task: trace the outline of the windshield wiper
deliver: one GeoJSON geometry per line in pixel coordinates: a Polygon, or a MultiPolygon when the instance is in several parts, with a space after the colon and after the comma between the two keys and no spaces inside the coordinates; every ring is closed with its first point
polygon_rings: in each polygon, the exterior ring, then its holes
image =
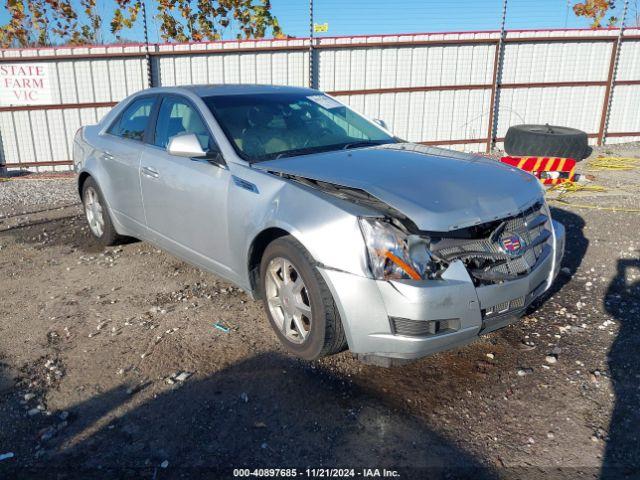
{"type": "Polygon", "coordinates": [[[336,150],[355,148],[361,147],[381,145],[390,142],[382,141],[359,141],[345,144],[334,144],[312,147],[308,147],[284,151],[277,154],[273,154],[267,155],[261,158],[257,161],[264,161],[274,159],[278,159],[300,155],[304,155],[322,152],[326,152],[336,150]]]}
{"type": "Polygon", "coordinates": [[[323,145],[325,146],[308,147],[290,150],[279,153],[273,158],[277,159],[299,155],[303,155],[338,149],[340,145],[323,145]]]}
{"type": "Polygon", "coordinates": [[[361,141],[349,143],[346,144],[341,148],[344,149],[360,148],[363,147],[382,145],[388,142],[382,141],[374,141],[371,140],[367,141],[361,141]]]}

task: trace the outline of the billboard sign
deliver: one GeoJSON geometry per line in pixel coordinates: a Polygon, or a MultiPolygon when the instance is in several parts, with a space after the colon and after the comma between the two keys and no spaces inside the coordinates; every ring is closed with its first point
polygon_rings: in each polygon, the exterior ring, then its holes
{"type": "Polygon", "coordinates": [[[0,105],[7,106],[37,105],[52,104],[51,88],[49,74],[49,65],[45,63],[0,63],[0,105]]]}

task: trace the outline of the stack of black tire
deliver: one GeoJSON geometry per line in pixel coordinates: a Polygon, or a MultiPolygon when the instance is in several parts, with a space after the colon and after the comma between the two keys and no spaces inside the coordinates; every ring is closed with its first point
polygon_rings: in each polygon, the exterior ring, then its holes
{"type": "Polygon", "coordinates": [[[506,153],[513,156],[531,156],[554,157],[572,158],[578,161],[587,157],[591,151],[586,133],[580,130],[566,127],[546,125],[525,125],[513,126],[509,128],[504,141],[504,148],[506,153]]]}

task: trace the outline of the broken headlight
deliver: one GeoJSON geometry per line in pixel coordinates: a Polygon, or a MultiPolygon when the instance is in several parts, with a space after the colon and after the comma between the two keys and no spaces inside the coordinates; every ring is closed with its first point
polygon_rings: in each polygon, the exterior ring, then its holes
{"type": "Polygon", "coordinates": [[[429,249],[428,239],[420,236],[408,234],[387,220],[380,218],[361,218],[360,223],[367,249],[369,265],[374,278],[382,280],[405,279],[421,280],[434,277],[440,267],[434,260],[429,249]]]}

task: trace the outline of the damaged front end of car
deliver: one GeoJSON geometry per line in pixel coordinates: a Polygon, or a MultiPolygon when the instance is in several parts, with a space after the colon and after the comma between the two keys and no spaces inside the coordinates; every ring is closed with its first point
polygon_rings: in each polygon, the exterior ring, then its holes
{"type": "Polygon", "coordinates": [[[349,336],[353,339],[350,349],[367,361],[380,364],[380,358],[413,359],[469,342],[481,334],[493,331],[515,321],[535,299],[548,289],[558,271],[564,248],[564,227],[552,220],[546,202],[541,197],[512,215],[445,232],[420,230],[414,222],[401,212],[363,190],[281,173],[280,177],[370,209],[378,213],[359,218],[371,278],[364,278],[328,269],[321,271],[334,293],[346,328],[359,331],[349,336]]]}

